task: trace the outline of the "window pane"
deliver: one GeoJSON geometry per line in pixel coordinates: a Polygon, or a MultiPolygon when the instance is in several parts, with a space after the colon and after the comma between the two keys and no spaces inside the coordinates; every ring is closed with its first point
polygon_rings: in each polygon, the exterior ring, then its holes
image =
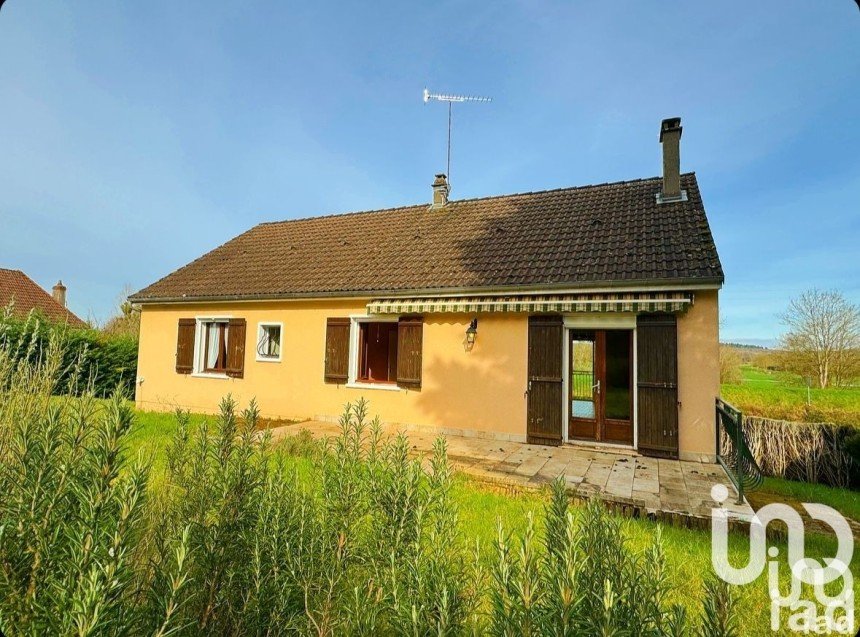
{"type": "Polygon", "coordinates": [[[204,369],[210,371],[224,371],[226,367],[228,329],[226,323],[220,322],[210,322],[205,324],[205,331],[206,337],[204,355],[204,369]]]}
{"type": "Polygon", "coordinates": [[[207,346],[205,367],[208,369],[217,369],[221,345],[220,342],[220,333],[217,323],[207,323],[207,346]]]}
{"type": "Polygon", "coordinates": [[[606,331],[606,392],[605,401],[606,417],[610,419],[631,420],[631,364],[630,331],[606,331]]]}
{"type": "Polygon", "coordinates": [[[368,322],[360,324],[359,360],[358,379],[375,382],[396,382],[397,338],[397,323],[389,322],[368,322]]]}
{"type": "Polygon", "coordinates": [[[594,341],[584,337],[579,341],[576,336],[572,342],[571,354],[573,363],[571,373],[571,388],[572,394],[571,413],[572,417],[594,419],[595,415],[594,395],[593,391],[594,379],[594,341]]]}
{"type": "Polygon", "coordinates": [[[278,325],[264,325],[260,327],[260,335],[257,347],[257,352],[260,357],[273,358],[278,358],[280,355],[280,347],[281,327],[278,325]]]}
{"type": "Polygon", "coordinates": [[[271,326],[268,328],[269,332],[269,354],[274,357],[280,356],[280,344],[281,330],[280,326],[271,326]]]}

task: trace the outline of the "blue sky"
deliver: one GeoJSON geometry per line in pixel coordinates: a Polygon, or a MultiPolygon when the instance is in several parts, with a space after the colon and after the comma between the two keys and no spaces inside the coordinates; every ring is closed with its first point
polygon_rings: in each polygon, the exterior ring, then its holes
{"type": "Polygon", "coordinates": [[[47,288],[60,276],[68,286],[70,307],[81,316],[107,319],[126,285],[138,289],[261,221],[429,201],[432,174],[445,167],[445,107],[420,102],[422,88],[490,95],[493,104],[464,106],[455,113],[452,196],[461,198],[654,176],[660,174],[659,121],[668,115],[683,117],[682,170],[696,170],[727,278],[721,299],[724,340],[769,339],[781,332],[777,316],[790,297],[811,286],[840,288],[854,303],[860,300],[860,13],[852,0],[725,2],[422,2],[330,3],[153,1],[148,2],[8,0],[0,13],[0,267],[21,268],[47,288]]]}

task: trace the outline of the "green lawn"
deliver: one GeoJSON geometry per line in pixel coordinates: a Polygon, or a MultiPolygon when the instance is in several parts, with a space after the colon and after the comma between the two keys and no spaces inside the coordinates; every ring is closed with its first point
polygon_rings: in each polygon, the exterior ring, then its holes
{"type": "Polygon", "coordinates": [[[827,505],[837,510],[843,515],[860,523],[860,491],[850,489],[830,487],[818,484],[812,484],[777,478],[765,478],[763,485],[758,490],[748,495],[754,505],[759,506],[769,502],[783,502],[795,505],[804,502],[813,502],[827,505]]]}
{"type": "Polygon", "coordinates": [[[739,384],[722,384],[721,396],[746,414],[779,419],[808,422],[827,422],[850,425],[860,428],[860,387],[830,389],[811,388],[808,392],[803,378],[789,373],[764,370],[750,365],[745,365],[741,367],[742,379],[739,384]]]}
{"type": "MultiPolygon", "coordinates": [[[[539,529],[542,522],[542,508],[548,494],[538,491],[511,491],[495,486],[490,486],[461,475],[456,478],[453,494],[459,506],[461,531],[467,542],[479,545],[482,562],[489,564],[494,557],[493,546],[497,532],[497,524],[500,519],[507,531],[519,533],[526,527],[528,514],[533,513],[539,529]]],[[[674,595],[675,600],[682,603],[702,594],[704,577],[711,572],[711,547],[709,531],[667,526],[662,529],[671,580],[676,587],[674,595]]],[[[763,490],[769,501],[813,501],[828,504],[850,516],[860,520],[860,496],[853,492],[813,485],[768,479],[763,490]]],[[[164,451],[175,428],[172,414],[138,412],[138,423],[132,438],[133,449],[153,458],[157,481],[162,468],[164,451]]],[[[744,635],[771,635],[768,623],[769,607],[766,577],[762,577],[739,591],[739,605],[744,635]]],[[[624,526],[634,549],[641,550],[650,545],[659,525],[648,520],[624,519],[624,526]]],[[[279,460],[296,465],[300,478],[309,479],[313,469],[311,461],[302,455],[303,445],[292,444],[280,447],[279,460]]],[[[836,543],[833,538],[815,533],[807,533],[807,557],[823,558],[835,554],[836,543]]],[[[733,533],[730,539],[730,553],[733,565],[739,566],[745,563],[749,549],[746,534],[733,533]]],[[[860,600],[860,559],[855,558],[852,565],[855,581],[855,598],[860,600]]],[[[787,591],[788,575],[783,571],[783,588],[787,591]]],[[[200,422],[204,416],[193,416],[192,422],[200,422]]],[[[780,554],[785,556],[786,550],[783,544],[780,554]]]]}

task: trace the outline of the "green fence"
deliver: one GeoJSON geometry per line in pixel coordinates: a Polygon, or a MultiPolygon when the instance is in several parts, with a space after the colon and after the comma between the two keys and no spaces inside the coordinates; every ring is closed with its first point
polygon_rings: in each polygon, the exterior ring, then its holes
{"type": "Polygon", "coordinates": [[[738,504],[743,502],[745,493],[757,489],[761,484],[763,479],[762,472],[751,451],[743,427],[743,415],[739,410],[717,397],[716,402],[716,437],[717,457],[718,461],[725,469],[738,494],[738,504]]]}

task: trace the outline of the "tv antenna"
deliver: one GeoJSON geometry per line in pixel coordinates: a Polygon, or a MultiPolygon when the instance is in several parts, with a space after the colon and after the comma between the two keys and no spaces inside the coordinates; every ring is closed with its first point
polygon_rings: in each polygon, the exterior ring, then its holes
{"type": "Polygon", "coordinates": [[[488,97],[459,95],[436,93],[431,93],[426,87],[423,92],[423,100],[425,104],[431,100],[443,102],[447,102],[448,106],[447,166],[446,173],[448,180],[450,191],[451,185],[451,141],[452,119],[452,107],[453,103],[468,102],[491,102],[492,98],[488,97]]]}

